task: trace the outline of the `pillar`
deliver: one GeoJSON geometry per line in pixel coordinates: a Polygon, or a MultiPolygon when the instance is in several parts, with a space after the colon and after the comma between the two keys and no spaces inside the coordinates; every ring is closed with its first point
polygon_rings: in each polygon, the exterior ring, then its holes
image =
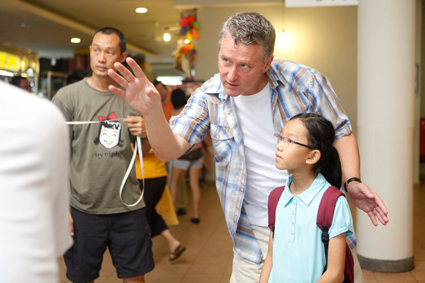
{"type": "Polygon", "coordinates": [[[361,157],[361,179],[379,194],[387,206],[390,221],[388,225],[374,227],[366,213],[357,211],[357,232],[358,246],[357,251],[362,268],[382,272],[403,272],[413,269],[413,158],[415,75],[415,10],[416,0],[359,0],[358,13],[358,138],[361,157]]]}

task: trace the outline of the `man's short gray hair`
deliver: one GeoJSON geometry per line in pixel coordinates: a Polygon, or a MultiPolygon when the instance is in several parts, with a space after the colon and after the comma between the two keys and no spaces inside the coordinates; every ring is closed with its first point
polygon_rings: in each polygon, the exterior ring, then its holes
{"type": "Polygon", "coordinates": [[[219,36],[219,49],[221,46],[221,41],[226,34],[230,34],[234,40],[235,44],[239,42],[248,45],[259,44],[261,48],[263,62],[265,63],[268,58],[273,54],[276,35],[273,25],[263,16],[255,12],[242,12],[244,13],[239,13],[232,16],[225,22],[219,36]]]}

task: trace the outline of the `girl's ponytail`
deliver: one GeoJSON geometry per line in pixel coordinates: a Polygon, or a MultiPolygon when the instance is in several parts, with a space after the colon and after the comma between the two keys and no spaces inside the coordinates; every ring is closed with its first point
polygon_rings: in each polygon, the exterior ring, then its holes
{"type": "Polygon", "coordinates": [[[340,187],[342,183],[342,176],[341,165],[338,152],[337,152],[336,148],[332,146],[331,150],[325,160],[325,162],[319,171],[331,185],[340,188],[340,187]]]}

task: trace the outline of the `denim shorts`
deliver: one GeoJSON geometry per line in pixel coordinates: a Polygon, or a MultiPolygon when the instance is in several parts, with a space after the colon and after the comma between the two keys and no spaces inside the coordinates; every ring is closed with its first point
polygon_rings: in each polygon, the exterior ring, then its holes
{"type": "Polygon", "coordinates": [[[173,160],[173,166],[181,170],[187,170],[190,168],[202,168],[203,166],[204,157],[202,157],[194,161],[179,159],[173,160]]]}

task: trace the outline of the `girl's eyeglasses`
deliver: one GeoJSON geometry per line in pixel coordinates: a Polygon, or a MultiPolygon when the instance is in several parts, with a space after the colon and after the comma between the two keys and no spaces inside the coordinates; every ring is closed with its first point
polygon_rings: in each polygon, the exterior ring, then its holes
{"type": "Polygon", "coordinates": [[[276,137],[278,143],[283,142],[286,144],[290,144],[292,145],[296,144],[301,146],[306,147],[313,150],[314,148],[311,147],[311,146],[301,143],[295,141],[286,137],[281,136],[281,135],[276,133],[275,135],[274,133],[274,137],[276,137]]]}

